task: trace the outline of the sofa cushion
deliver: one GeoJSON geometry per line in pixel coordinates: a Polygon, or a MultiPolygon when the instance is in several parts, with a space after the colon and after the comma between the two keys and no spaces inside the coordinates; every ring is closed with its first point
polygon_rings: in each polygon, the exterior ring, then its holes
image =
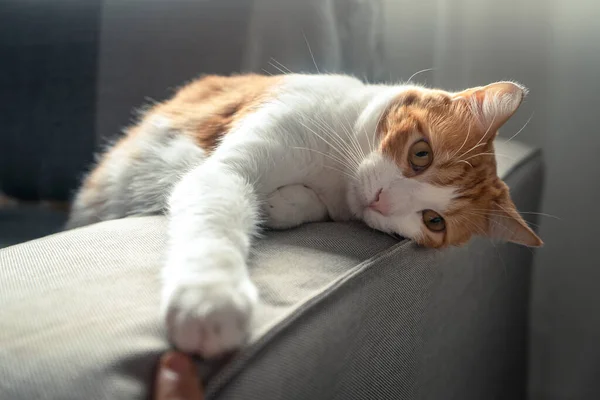
{"type": "MultiPolygon", "coordinates": [[[[165,217],[147,217],[112,221],[14,246],[0,252],[1,278],[0,341],[3,345],[0,367],[0,383],[2,398],[21,399],[41,398],[80,399],[86,393],[95,395],[87,398],[136,398],[146,390],[156,356],[168,347],[158,312],[160,287],[159,276],[161,256],[165,245],[165,217]]],[[[253,339],[258,340],[295,310],[306,306],[315,295],[334,285],[351,270],[395,244],[394,239],[354,224],[323,223],[285,232],[269,233],[258,245],[254,253],[251,273],[260,290],[262,300],[254,322],[253,339]]]]}

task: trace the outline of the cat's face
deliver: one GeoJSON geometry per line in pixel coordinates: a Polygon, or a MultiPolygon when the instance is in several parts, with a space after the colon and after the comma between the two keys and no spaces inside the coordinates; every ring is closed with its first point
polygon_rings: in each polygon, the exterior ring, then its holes
{"type": "Polygon", "coordinates": [[[386,109],[377,126],[378,148],[364,159],[357,170],[358,179],[350,188],[348,196],[350,207],[355,214],[373,228],[410,238],[427,247],[440,247],[465,244],[473,235],[482,235],[531,246],[540,246],[542,242],[520,217],[509,195],[508,188],[497,176],[493,144],[498,128],[506,122],[519,106],[525,94],[525,89],[511,82],[501,82],[456,93],[417,88],[404,92],[386,109]]]}

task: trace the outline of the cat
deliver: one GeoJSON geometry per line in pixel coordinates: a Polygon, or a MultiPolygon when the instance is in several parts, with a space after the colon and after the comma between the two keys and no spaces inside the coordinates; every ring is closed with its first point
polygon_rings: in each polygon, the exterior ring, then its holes
{"type": "Polygon", "coordinates": [[[163,270],[162,308],[169,338],[178,349],[210,358],[242,346],[247,337],[250,318],[258,300],[258,291],[250,279],[246,264],[253,239],[261,226],[282,230],[310,222],[360,220],[379,231],[412,239],[419,245],[436,248],[465,244],[474,234],[537,247],[543,243],[519,215],[504,182],[497,176],[493,142],[499,128],[516,112],[528,90],[514,82],[499,82],[458,92],[450,92],[413,85],[370,85],[350,76],[289,74],[278,76],[240,75],[227,77],[205,76],[181,88],[171,99],[152,107],[99,161],[83,183],[74,200],[67,228],[133,215],[168,214],[168,247],[163,270]]]}

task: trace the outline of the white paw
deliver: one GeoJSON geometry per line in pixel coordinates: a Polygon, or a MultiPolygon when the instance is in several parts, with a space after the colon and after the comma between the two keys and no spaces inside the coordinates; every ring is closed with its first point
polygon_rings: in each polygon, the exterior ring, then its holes
{"type": "Polygon", "coordinates": [[[303,185],[289,185],[278,189],[269,196],[267,200],[266,210],[267,218],[267,225],[272,228],[281,229],[287,228],[299,225],[303,223],[324,220],[327,216],[327,209],[313,190],[303,185]]]}
{"type": "Polygon", "coordinates": [[[247,279],[241,282],[189,283],[182,283],[176,286],[166,300],[166,319],[168,334],[170,339],[178,349],[186,352],[200,355],[207,358],[218,356],[242,346],[247,338],[249,325],[252,313],[258,299],[258,291],[252,283],[247,279]]]}

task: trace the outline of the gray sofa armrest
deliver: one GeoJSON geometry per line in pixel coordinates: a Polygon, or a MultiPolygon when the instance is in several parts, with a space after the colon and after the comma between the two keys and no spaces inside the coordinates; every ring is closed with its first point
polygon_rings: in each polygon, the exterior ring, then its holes
{"type": "MultiPolygon", "coordinates": [[[[329,286],[306,301],[226,367],[209,387],[209,393],[220,399],[472,399],[517,399],[526,397],[528,314],[532,253],[530,249],[508,244],[493,243],[480,237],[465,247],[438,251],[420,248],[410,241],[392,244],[363,262],[345,271],[329,286]]],[[[534,211],[539,208],[544,175],[541,153],[518,143],[497,143],[498,152],[509,157],[499,163],[499,172],[511,186],[512,195],[521,210],[534,211]]]]}
{"type": "MultiPolygon", "coordinates": [[[[250,344],[224,365],[203,364],[209,398],[229,399],[384,398],[520,398],[525,390],[527,303],[532,252],[527,249],[475,240],[467,248],[436,251],[418,248],[410,241],[401,242],[357,224],[320,223],[268,235],[258,243],[251,262],[251,273],[261,292],[261,303],[254,319],[250,344]]],[[[160,287],[159,272],[165,241],[165,218],[155,217],[113,221],[59,234],[0,250],[0,399],[124,399],[147,398],[157,358],[168,346],[158,311],[160,287]]],[[[543,170],[540,154],[517,144],[499,151],[513,154],[516,160],[501,166],[520,208],[530,211],[538,209],[543,170]]]]}

